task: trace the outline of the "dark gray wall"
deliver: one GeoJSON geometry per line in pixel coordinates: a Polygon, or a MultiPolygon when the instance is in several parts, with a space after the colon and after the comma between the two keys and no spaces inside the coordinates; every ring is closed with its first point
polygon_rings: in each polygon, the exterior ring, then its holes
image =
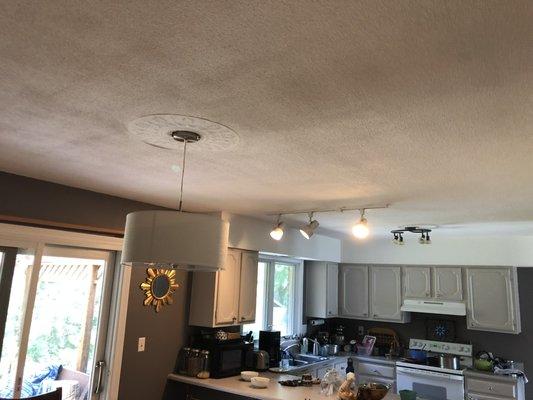
{"type": "Polygon", "coordinates": [[[156,313],[153,307],[145,307],[143,303],[144,295],[138,285],[147,277],[144,269],[139,268],[132,271],[126,326],[126,330],[119,393],[119,399],[150,399],[157,400],[162,398],[167,376],[174,368],[178,350],[188,339],[188,322],[189,290],[189,274],[184,271],[177,271],[177,282],[181,285],[173,295],[174,305],[164,307],[160,312],[156,313]],[[144,352],[137,352],[137,342],[139,337],[146,337],[146,348],[144,352]]]}
{"type": "MultiPolygon", "coordinates": [[[[180,287],[174,295],[174,304],[165,308],[157,314],[152,308],[142,306],[144,296],[138,285],[145,279],[145,269],[135,269],[132,275],[126,324],[125,341],[119,395],[120,400],[140,399],[161,400],[167,374],[173,369],[177,351],[188,336],[185,332],[187,318],[185,313],[188,308],[188,273],[178,273],[177,278],[180,287]],[[146,336],[146,352],[137,353],[137,337],[146,336]]],[[[0,172],[0,215],[12,216],[107,229],[123,230],[126,214],[132,211],[159,208],[152,205],[19,176],[0,172]]]]}
{"type": "Polygon", "coordinates": [[[52,222],[87,226],[106,229],[123,230],[127,213],[140,210],[159,208],[153,205],[66,186],[2,172],[0,172],[0,215],[43,220],[52,222]]]}

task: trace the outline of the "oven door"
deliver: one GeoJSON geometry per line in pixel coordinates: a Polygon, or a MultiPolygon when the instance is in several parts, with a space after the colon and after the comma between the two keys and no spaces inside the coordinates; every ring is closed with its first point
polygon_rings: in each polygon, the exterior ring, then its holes
{"type": "Polygon", "coordinates": [[[397,391],[406,389],[415,391],[422,398],[430,400],[460,400],[464,399],[464,377],[461,375],[457,375],[440,372],[411,368],[397,366],[396,372],[397,374],[397,391]]]}

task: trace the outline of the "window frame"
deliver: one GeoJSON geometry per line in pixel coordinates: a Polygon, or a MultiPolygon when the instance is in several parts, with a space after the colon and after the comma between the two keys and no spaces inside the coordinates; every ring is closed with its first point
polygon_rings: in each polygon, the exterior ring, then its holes
{"type": "Polygon", "coordinates": [[[304,279],[304,265],[303,260],[284,256],[278,256],[261,253],[259,253],[258,263],[266,263],[265,280],[265,293],[267,294],[263,312],[264,318],[261,322],[264,330],[268,330],[272,329],[273,324],[274,276],[276,263],[290,265],[294,267],[292,277],[289,311],[291,318],[289,318],[289,336],[299,335],[305,333],[306,326],[302,324],[303,317],[304,279]]]}

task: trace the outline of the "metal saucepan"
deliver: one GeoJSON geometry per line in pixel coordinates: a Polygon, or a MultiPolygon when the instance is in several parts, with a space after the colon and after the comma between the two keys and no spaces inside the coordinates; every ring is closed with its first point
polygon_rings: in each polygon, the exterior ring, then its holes
{"type": "Polygon", "coordinates": [[[439,367],[449,369],[458,370],[461,368],[460,363],[460,357],[456,355],[444,354],[440,354],[438,358],[439,360],[439,367]]]}

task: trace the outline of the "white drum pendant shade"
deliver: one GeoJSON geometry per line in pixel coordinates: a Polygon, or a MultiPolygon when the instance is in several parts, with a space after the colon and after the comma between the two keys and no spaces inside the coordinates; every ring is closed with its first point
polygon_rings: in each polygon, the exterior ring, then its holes
{"type": "Polygon", "coordinates": [[[216,271],[223,269],[227,252],[229,232],[229,223],[211,215],[173,211],[137,211],[127,215],[122,256],[121,262],[124,264],[137,265],[144,267],[148,264],[192,270],[216,271]]]}

